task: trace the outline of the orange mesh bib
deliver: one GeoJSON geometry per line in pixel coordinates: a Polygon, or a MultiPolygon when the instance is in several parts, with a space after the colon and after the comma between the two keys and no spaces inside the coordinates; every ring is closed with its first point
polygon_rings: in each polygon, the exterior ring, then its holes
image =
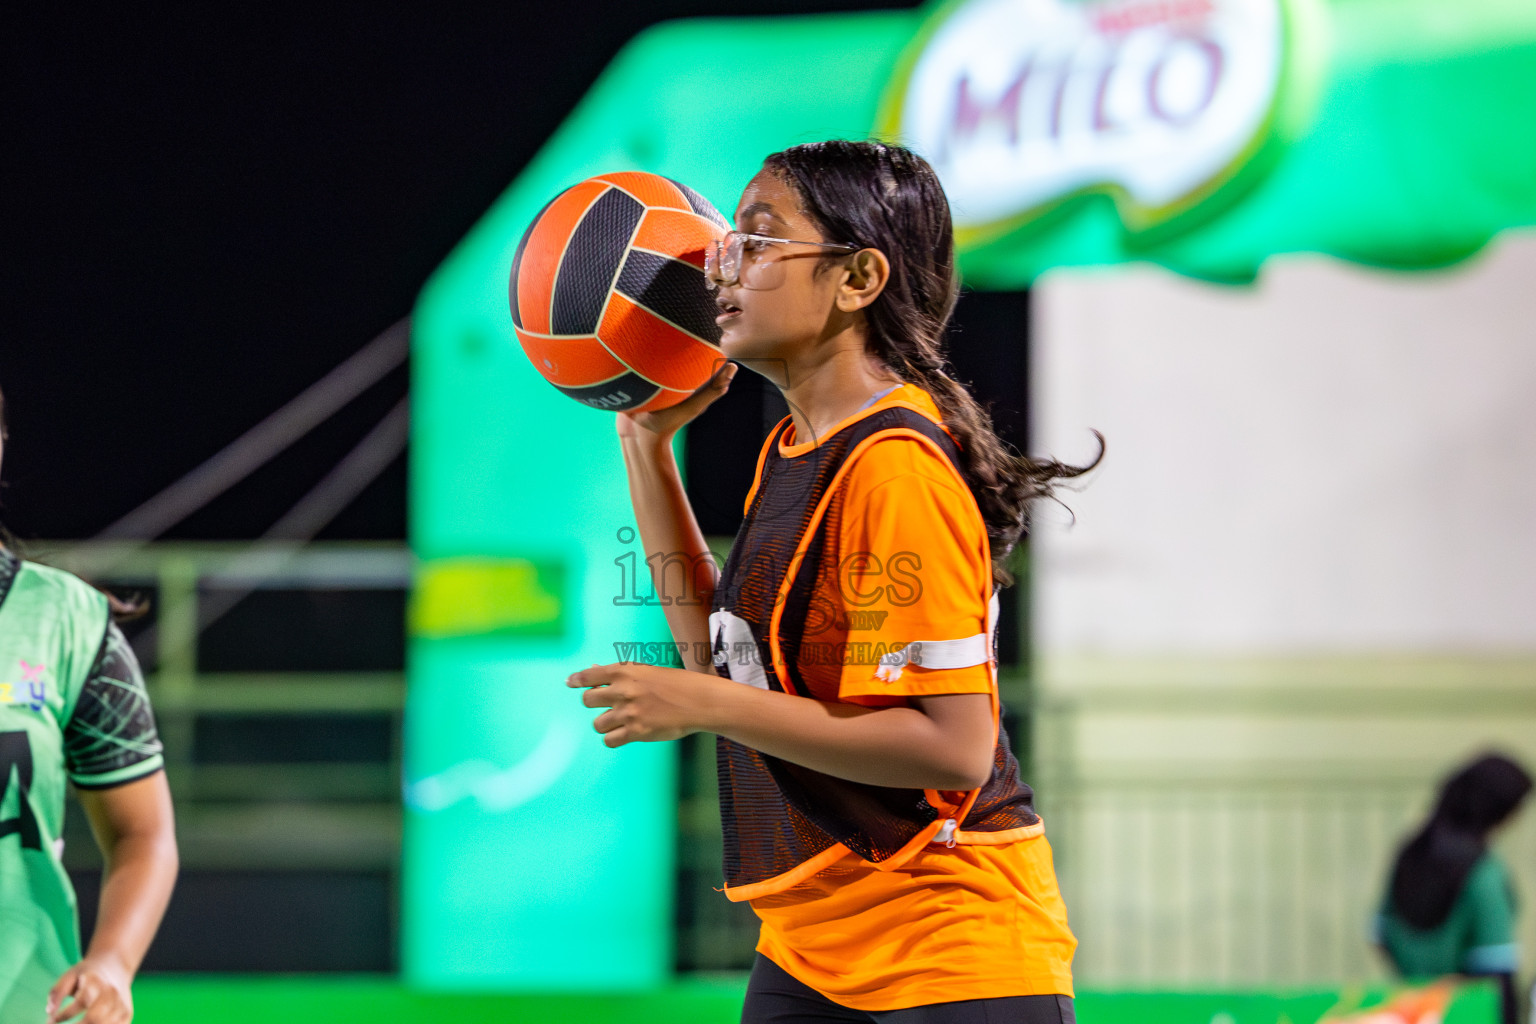
{"type": "MultiPolygon", "coordinates": [[[[1022,783],[1004,731],[999,727],[992,777],[984,788],[964,794],[873,786],[838,778],[774,758],[722,737],[717,742],[726,890],[732,900],[754,899],[789,887],[850,851],[881,868],[895,868],[923,846],[947,823],[945,838],[971,844],[1008,841],[1007,834],[1037,826],[1030,788],[1022,783]]],[[[956,445],[939,424],[909,407],[886,407],[849,424],[810,451],[790,458],[780,454],[779,442],[790,421],[784,419],[769,436],[748,510],[716,587],[712,619],[715,668],[720,675],[742,683],[810,698],[837,699],[811,692],[801,671],[802,659],[827,655],[803,644],[808,621],[830,611],[817,605],[838,570],[837,529],[844,511],[839,483],[852,459],[883,436],[921,436],[940,448],[959,474],[956,445]]]]}

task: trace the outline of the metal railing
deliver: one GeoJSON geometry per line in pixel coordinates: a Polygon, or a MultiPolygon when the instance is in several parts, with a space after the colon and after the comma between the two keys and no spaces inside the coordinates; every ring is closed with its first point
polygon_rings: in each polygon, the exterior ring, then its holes
{"type": "MultiPolygon", "coordinates": [[[[148,621],[125,627],[148,671],[147,683],[165,750],[167,776],[175,796],[183,864],[189,868],[261,870],[320,868],[393,870],[398,863],[400,832],[400,719],[405,691],[403,671],[330,671],[326,672],[206,671],[200,667],[200,639],[205,629],[251,594],[263,591],[405,591],[410,584],[412,557],[404,545],[384,543],[255,544],[90,542],[29,544],[28,556],[64,568],[110,590],[146,592],[152,608],[148,621]],[[208,763],[195,756],[198,725],[220,718],[278,716],[321,717],[341,715],[385,717],[392,736],[388,758],[353,762],[287,762],[264,759],[250,763],[208,763]]],[[[94,864],[92,846],[77,819],[66,847],[72,867],[94,864]]]]}

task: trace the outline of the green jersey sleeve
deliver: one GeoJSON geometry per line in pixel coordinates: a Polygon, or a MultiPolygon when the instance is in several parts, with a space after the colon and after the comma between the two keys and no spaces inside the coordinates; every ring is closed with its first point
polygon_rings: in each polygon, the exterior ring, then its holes
{"type": "Polygon", "coordinates": [[[1461,899],[1468,905],[1469,933],[1463,966],[1470,973],[1484,974],[1513,973],[1518,967],[1520,951],[1516,938],[1515,923],[1516,910],[1512,886],[1506,868],[1497,857],[1487,853],[1468,876],[1461,899]]]}
{"type": "Polygon", "coordinates": [[[111,788],[154,774],[163,767],[162,748],[138,660],[116,623],[109,623],[99,652],[64,731],[66,771],[76,787],[87,789],[111,788]]]}

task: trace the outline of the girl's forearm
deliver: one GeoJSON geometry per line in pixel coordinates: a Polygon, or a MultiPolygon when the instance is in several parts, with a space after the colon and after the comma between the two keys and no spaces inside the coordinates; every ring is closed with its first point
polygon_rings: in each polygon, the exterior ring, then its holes
{"type": "Polygon", "coordinates": [[[990,774],[994,731],[990,698],[985,694],[959,694],[922,700],[923,707],[864,708],[848,704],[823,702],[729,682],[721,686],[700,717],[703,728],[777,758],[840,778],[878,786],[966,791],[984,785],[990,774]]]}
{"type": "Polygon", "coordinates": [[[713,674],[712,660],[708,654],[709,638],[708,617],[718,572],[688,500],[669,440],[622,438],[622,449],[635,513],[645,557],[651,570],[653,584],[675,642],[684,646],[684,666],[690,669],[713,674]]]}
{"type": "Polygon", "coordinates": [[[97,923],[86,957],[90,959],[111,958],[131,976],[136,973],[165,912],[178,871],[178,856],[174,839],[151,834],[122,836],[108,853],[99,902],[97,923]]]}

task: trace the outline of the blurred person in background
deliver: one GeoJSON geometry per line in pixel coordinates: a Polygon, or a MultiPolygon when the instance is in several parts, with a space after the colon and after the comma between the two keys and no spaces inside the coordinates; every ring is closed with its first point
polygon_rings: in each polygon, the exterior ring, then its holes
{"type": "MultiPolygon", "coordinates": [[[[164,774],[161,747],[138,662],[113,618],[134,610],[67,573],[20,559],[14,541],[0,528],[0,1024],[36,1024],[76,1020],[91,1024],[126,1024],[133,1018],[130,985],[163,916],[179,868],[171,800],[164,774]],[[72,783],[104,856],[105,867],[94,936],[82,958],[75,895],[62,861],[65,795],[72,783]]],[[[0,458],[4,452],[4,403],[0,395],[0,458]]]]}
{"type": "Polygon", "coordinates": [[[1503,1024],[1518,1024],[1515,982],[1520,950],[1516,939],[1516,901],[1509,870],[1488,847],[1490,835],[1512,817],[1533,785],[1528,772],[1509,758],[1490,753],[1462,767],[1445,782],[1436,805],[1427,822],[1406,842],[1397,856],[1378,921],[1378,942],[1400,975],[1411,980],[1456,974],[1497,979],[1500,988],[1503,1024]]]}

